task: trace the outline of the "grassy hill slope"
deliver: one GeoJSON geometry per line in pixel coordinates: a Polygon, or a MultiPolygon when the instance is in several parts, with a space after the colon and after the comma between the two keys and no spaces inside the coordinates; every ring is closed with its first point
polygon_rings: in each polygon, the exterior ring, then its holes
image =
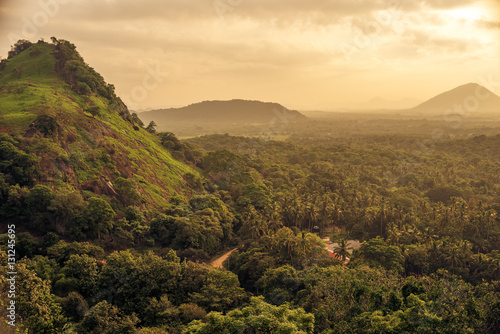
{"type": "Polygon", "coordinates": [[[187,173],[197,174],[187,166],[173,159],[155,136],[135,125],[126,107],[114,93],[114,86],[105,84],[103,78],[85,64],[72,45],[65,41],[57,41],[53,44],[42,42],[33,44],[7,60],[2,61],[0,68],[0,131],[17,138],[19,148],[39,157],[40,174],[37,181],[53,188],[67,188],[79,190],[85,194],[110,195],[127,202],[116,188],[115,181],[119,178],[133,180],[142,198],[140,202],[144,207],[161,206],[174,194],[184,194],[190,192],[182,177],[187,173]]]}

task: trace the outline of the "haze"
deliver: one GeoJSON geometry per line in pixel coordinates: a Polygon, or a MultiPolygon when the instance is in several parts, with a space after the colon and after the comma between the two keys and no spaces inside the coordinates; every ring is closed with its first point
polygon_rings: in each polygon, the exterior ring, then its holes
{"type": "MultiPolygon", "coordinates": [[[[360,0],[317,1],[281,0],[146,0],[142,1],[122,0],[61,0],[21,1],[0,1],[0,54],[5,58],[12,44],[19,38],[34,40],[53,36],[73,42],[87,62],[117,87],[117,92],[132,109],[180,106],[204,100],[221,100],[237,98],[278,102],[291,108],[331,110],[340,107],[370,106],[369,100],[380,106],[380,98],[401,103],[427,99],[441,92],[469,82],[476,82],[486,85],[486,77],[493,75],[499,76],[500,6],[496,0],[477,1],[469,0],[386,1],[360,0]]],[[[489,87],[498,94],[499,87],[489,87]]]]}

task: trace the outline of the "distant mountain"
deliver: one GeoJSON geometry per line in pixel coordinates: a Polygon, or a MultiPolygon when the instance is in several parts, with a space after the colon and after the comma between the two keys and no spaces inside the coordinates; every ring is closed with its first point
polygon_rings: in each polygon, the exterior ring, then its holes
{"type": "Polygon", "coordinates": [[[290,110],[277,103],[269,103],[257,101],[252,101],[236,99],[228,101],[206,101],[189,105],[185,107],[154,110],[140,113],[139,114],[140,119],[146,124],[153,120],[157,124],[159,129],[172,123],[195,124],[202,126],[207,123],[242,125],[249,124],[265,124],[273,122],[289,122],[307,118],[299,112],[294,110],[290,110]]]}
{"type": "Polygon", "coordinates": [[[410,110],[422,114],[435,114],[439,113],[444,114],[466,114],[470,115],[479,114],[495,114],[500,115],[500,97],[487,89],[475,83],[470,83],[455,88],[451,90],[438,95],[410,110]]]}

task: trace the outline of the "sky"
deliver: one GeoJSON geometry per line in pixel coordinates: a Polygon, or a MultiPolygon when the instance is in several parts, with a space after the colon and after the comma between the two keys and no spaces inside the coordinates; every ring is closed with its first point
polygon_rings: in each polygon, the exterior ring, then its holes
{"type": "Polygon", "coordinates": [[[107,81],[115,85],[118,94],[132,110],[165,107],[178,107],[206,100],[227,100],[235,98],[277,102],[287,107],[302,110],[333,110],[337,108],[357,106],[378,97],[392,102],[410,98],[422,101],[463,84],[476,81],[500,95],[500,0],[206,0],[0,0],[0,55],[5,58],[12,44],[20,38],[35,41],[42,38],[49,42],[51,36],[72,42],[88,64],[102,74],[107,81]]]}

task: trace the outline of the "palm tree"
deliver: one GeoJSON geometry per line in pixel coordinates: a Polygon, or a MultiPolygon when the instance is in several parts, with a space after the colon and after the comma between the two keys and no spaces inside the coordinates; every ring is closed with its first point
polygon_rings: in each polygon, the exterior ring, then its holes
{"type": "Polygon", "coordinates": [[[311,232],[312,230],[313,225],[316,223],[318,216],[314,203],[310,203],[305,206],[304,215],[305,221],[307,224],[308,231],[311,232]]]}
{"type": "Polygon", "coordinates": [[[495,259],[491,259],[488,264],[489,271],[493,280],[498,280],[500,277],[500,259],[498,258],[493,258],[495,259]]]}
{"type": "Polygon", "coordinates": [[[272,203],[269,209],[268,215],[267,213],[266,218],[268,222],[269,229],[274,232],[275,232],[282,227],[283,227],[283,224],[280,217],[280,211],[279,207],[276,203],[272,203]]]}
{"type": "Polygon", "coordinates": [[[290,258],[290,262],[293,266],[293,255],[296,250],[297,243],[295,242],[297,241],[295,236],[292,230],[286,227],[281,229],[276,233],[275,238],[278,243],[280,246],[284,247],[280,249],[284,250],[285,255],[287,253],[290,258]]]}
{"type": "Polygon", "coordinates": [[[399,230],[395,224],[391,222],[391,223],[388,224],[387,231],[387,242],[392,245],[399,246],[400,240],[402,236],[401,230],[399,230]]]}
{"type": "Polygon", "coordinates": [[[343,263],[350,255],[349,249],[350,250],[352,249],[352,247],[348,246],[347,242],[345,239],[341,239],[337,247],[334,248],[334,254],[335,254],[342,259],[343,263]]]}
{"type": "Polygon", "coordinates": [[[301,234],[301,238],[300,238],[296,241],[297,243],[297,247],[301,256],[305,258],[307,261],[307,255],[311,253],[313,247],[312,240],[312,235],[309,233],[304,232],[306,231],[302,231],[301,234]]]}
{"type": "Polygon", "coordinates": [[[448,253],[446,258],[451,266],[452,270],[452,274],[456,273],[455,272],[455,267],[460,264],[461,260],[461,254],[460,250],[457,246],[453,245],[448,251],[448,253]]]}

